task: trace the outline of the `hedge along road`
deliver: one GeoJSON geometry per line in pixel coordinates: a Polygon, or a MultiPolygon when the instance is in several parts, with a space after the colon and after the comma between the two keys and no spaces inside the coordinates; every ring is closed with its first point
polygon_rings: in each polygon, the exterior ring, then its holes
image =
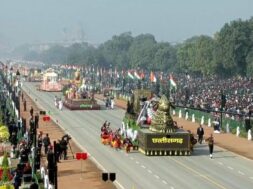
{"type": "Polygon", "coordinates": [[[66,109],[62,111],[57,110],[54,105],[54,95],[61,96],[61,93],[52,93],[37,91],[34,83],[24,83],[23,88],[36,102],[45,110],[52,112],[51,117],[59,123],[79,144],[87,149],[91,156],[109,172],[116,172],[117,176],[117,182],[126,189],[134,187],[137,189],[172,188],[205,188],[209,189],[213,188],[242,189],[252,188],[253,182],[253,163],[230,152],[217,148],[214,150],[215,158],[209,160],[207,144],[197,145],[195,151],[192,156],[160,157],[147,157],[140,153],[134,153],[126,154],[123,150],[119,151],[101,144],[100,139],[100,127],[106,119],[111,123],[112,128],[116,128],[120,127],[125,111],[120,109],[110,110],[86,111],[70,111],[66,109]]]}

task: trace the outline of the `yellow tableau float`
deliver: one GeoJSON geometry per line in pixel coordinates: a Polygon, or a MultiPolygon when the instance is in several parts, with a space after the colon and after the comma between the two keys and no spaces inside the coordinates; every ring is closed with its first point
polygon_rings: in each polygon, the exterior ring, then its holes
{"type": "Polygon", "coordinates": [[[87,90],[85,78],[82,79],[82,83],[81,80],[80,72],[78,69],[75,73],[75,77],[68,89],[66,90],[64,95],[65,97],[64,103],[63,103],[65,107],[71,110],[100,110],[100,106],[95,99],[93,93],[87,90]]]}

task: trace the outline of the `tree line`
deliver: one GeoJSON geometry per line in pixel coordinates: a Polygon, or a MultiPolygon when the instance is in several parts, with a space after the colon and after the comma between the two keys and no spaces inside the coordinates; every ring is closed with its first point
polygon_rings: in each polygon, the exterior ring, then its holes
{"type": "Polygon", "coordinates": [[[199,36],[195,36],[181,43],[174,45],[167,42],[157,42],[152,34],[143,34],[133,37],[131,32],[126,32],[116,36],[100,45],[96,48],[87,43],[75,44],[69,47],[55,46],[41,53],[31,52],[25,55],[25,59],[30,60],[37,60],[52,64],[60,64],[91,65],[108,68],[111,66],[120,69],[138,69],[136,68],[158,71],[184,73],[207,76],[217,75],[223,77],[228,77],[236,75],[249,76],[253,75],[253,17],[247,20],[235,20],[225,24],[213,37],[203,35],[199,36]]]}

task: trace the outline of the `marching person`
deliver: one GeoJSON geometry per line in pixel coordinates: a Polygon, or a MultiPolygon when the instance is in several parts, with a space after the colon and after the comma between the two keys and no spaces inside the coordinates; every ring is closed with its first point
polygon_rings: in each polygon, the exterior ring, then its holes
{"type": "Polygon", "coordinates": [[[58,108],[58,100],[56,95],[54,98],[54,103],[56,108],[58,108]]]}
{"type": "Polygon", "coordinates": [[[197,130],[198,140],[199,144],[202,144],[204,134],[204,130],[201,124],[200,125],[197,130]]]}
{"type": "Polygon", "coordinates": [[[60,99],[58,103],[59,109],[61,111],[63,107],[63,101],[60,99]]]}
{"type": "Polygon", "coordinates": [[[111,99],[111,109],[114,109],[114,99],[111,99]]]}
{"type": "Polygon", "coordinates": [[[211,160],[213,158],[213,154],[214,140],[213,136],[211,133],[210,138],[209,136],[206,140],[206,142],[208,142],[210,156],[211,160]]]}

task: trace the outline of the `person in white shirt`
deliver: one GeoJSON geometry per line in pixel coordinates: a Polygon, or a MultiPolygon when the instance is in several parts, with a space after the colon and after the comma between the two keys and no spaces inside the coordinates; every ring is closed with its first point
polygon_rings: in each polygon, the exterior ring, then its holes
{"type": "Polygon", "coordinates": [[[111,109],[114,109],[114,99],[111,99],[111,109]]]}
{"type": "Polygon", "coordinates": [[[63,106],[63,104],[62,100],[59,100],[59,110],[62,110],[63,106]]]}

